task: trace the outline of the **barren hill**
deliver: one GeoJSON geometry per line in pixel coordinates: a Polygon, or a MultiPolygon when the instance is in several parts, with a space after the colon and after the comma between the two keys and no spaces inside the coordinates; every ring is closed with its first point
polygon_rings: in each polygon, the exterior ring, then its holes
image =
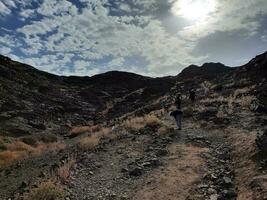
{"type": "Polygon", "coordinates": [[[267,194],[267,181],[266,177],[267,163],[266,151],[267,141],[266,126],[267,86],[266,81],[267,69],[267,52],[256,57],[244,66],[231,68],[219,63],[207,63],[200,67],[192,65],[182,71],[178,76],[155,78],[147,77],[131,73],[114,71],[90,77],[58,76],[38,70],[31,66],[14,61],[4,56],[0,56],[0,199],[101,199],[117,199],[156,200],[167,199],[171,200],[196,199],[265,199],[267,194]],[[175,125],[168,113],[173,110],[174,97],[178,92],[182,93],[183,127],[181,131],[175,130],[175,125]],[[196,103],[191,103],[188,98],[189,89],[196,90],[196,103]]]}

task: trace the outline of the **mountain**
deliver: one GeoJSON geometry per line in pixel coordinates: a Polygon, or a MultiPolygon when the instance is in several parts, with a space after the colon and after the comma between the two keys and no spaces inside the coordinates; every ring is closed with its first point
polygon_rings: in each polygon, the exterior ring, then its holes
{"type": "Polygon", "coordinates": [[[109,113],[112,117],[120,116],[148,103],[150,101],[167,93],[176,81],[172,78],[151,78],[131,73],[114,71],[90,77],[77,77],[73,76],[67,77],[54,75],[40,71],[28,65],[13,61],[7,57],[1,56],[0,59],[0,121],[0,127],[3,133],[7,135],[20,133],[21,135],[40,131],[39,128],[45,129],[48,124],[57,130],[56,128],[67,124],[72,125],[104,119],[100,113],[106,108],[106,104],[114,101],[120,99],[120,103],[116,104],[116,109],[113,114],[109,113]]]}
{"type": "Polygon", "coordinates": [[[201,66],[193,65],[191,65],[183,70],[177,77],[186,78],[198,77],[199,76],[207,78],[211,78],[217,75],[221,74],[225,74],[235,69],[231,68],[220,63],[206,63],[201,66]]]}
{"type": "Polygon", "coordinates": [[[66,194],[66,199],[156,199],[186,199],[236,199],[236,195],[246,197],[246,192],[260,200],[267,195],[266,178],[267,161],[266,146],[267,136],[266,132],[267,96],[266,71],[267,51],[242,66],[231,68],[220,63],[206,63],[201,66],[192,65],[186,68],[177,76],[153,78],[127,72],[113,71],[89,77],[59,76],[38,70],[31,66],[14,61],[4,56],[0,56],[0,199],[57,199],[66,194]],[[182,131],[175,130],[175,122],[168,114],[175,109],[174,100],[178,92],[182,94],[182,131]],[[197,93],[195,102],[190,101],[188,94],[192,88],[197,93]],[[39,195],[53,195],[48,197],[39,195]]]}

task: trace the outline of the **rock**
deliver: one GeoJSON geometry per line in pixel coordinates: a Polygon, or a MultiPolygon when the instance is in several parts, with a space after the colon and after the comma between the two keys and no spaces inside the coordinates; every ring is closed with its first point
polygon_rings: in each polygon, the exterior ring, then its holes
{"type": "Polygon", "coordinates": [[[263,152],[267,151],[267,131],[266,129],[264,133],[260,135],[261,134],[258,134],[256,140],[256,144],[258,148],[260,151],[265,151],[263,152]]]}
{"type": "Polygon", "coordinates": [[[233,183],[231,178],[227,177],[223,177],[223,184],[226,186],[231,186],[233,183]]]}
{"type": "Polygon", "coordinates": [[[151,162],[146,162],[142,163],[142,166],[145,167],[151,167],[151,165],[152,167],[151,162]]]}
{"type": "Polygon", "coordinates": [[[128,198],[128,196],[126,195],[122,195],[121,197],[120,195],[120,200],[127,200],[128,198]]]}
{"type": "Polygon", "coordinates": [[[143,171],[144,170],[140,167],[136,167],[130,171],[129,174],[131,176],[138,176],[142,175],[143,171]]]}
{"type": "Polygon", "coordinates": [[[222,193],[223,197],[226,198],[233,198],[237,196],[236,192],[232,189],[228,190],[224,190],[222,193]]]}
{"type": "Polygon", "coordinates": [[[218,198],[218,194],[215,194],[211,195],[209,200],[217,200],[218,198]]]}
{"type": "Polygon", "coordinates": [[[167,149],[158,149],[156,153],[157,156],[165,156],[169,153],[167,149]]]}
{"type": "Polygon", "coordinates": [[[148,161],[151,163],[151,166],[155,167],[160,165],[160,163],[159,159],[155,158],[152,159],[148,161]]]}
{"type": "Polygon", "coordinates": [[[215,189],[211,188],[209,188],[208,191],[209,194],[216,194],[217,192],[215,189]]]}
{"type": "Polygon", "coordinates": [[[0,128],[3,132],[7,132],[9,136],[19,137],[20,136],[28,135],[32,129],[32,127],[31,126],[27,124],[27,120],[21,117],[15,117],[13,118],[8,120],[3,123],[2,122],[0,128]]]}
{"type": "Polygon", "coordinates": [[[204,189],[209,187],[209,185],[203,184],[202,184],[197,187],[200,189],[204,189]]]}
{"type": "Polygon", "coordinates": [[[262,188],[262,187],[267,181],[267,175],[263,175],[261,176],[257,176],[253,178],[249,185],[251,188],[262,188]]]}
{"type": "Polygon", "coordinates": [[[127,173],[129,171],[128,168],[122,168],[121,171],[123,173],[127,173]]]}
{"type": "Polygon", "coordinates": [[[43,123],[36,121],[31,121],[27,123],[34,128],[41,130],[45,130],[46,128],[46,127],[43,123]]]}

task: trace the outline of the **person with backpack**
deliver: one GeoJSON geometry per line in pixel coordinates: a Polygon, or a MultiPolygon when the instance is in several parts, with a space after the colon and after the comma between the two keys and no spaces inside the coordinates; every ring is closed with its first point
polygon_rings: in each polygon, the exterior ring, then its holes
{"type": "Polygon", "coordinates": [[[195,101],[196,95],[195,90],[191,89],[189,93],[189,98],[193,104],[195,101]]]}
{"type": "Polygon", "coordinates": [[[178,130],[181,130],[182,128],[182,118],[183,112],[181,110],[181,94],[178,94],[176,97],[175,101],[176,109],[176,110],[171,112],[170,115],[170,116],[174,117],[175,121],[177,125],[178,130]]]}

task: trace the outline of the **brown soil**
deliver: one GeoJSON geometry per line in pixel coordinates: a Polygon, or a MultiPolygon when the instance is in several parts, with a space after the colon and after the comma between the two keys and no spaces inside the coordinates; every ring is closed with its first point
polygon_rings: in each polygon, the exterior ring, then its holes
{"type": "Polygon", "coordinates": [[[159,169],[154,171],[151,176],[147,182],[151,184],[146,185],[137,192],[133,199],[138,200],[142,199],[143,200],[163,200],[161,199],[170,200],[181,200],[186,199],[189,194],[189,190],[194,187],[195,183],[199,181],[203,172],[203,168],[205,167],[205,163],[204,159],[200,157],[200,154],[208,151],[208,149],[194,146],[190,145],[180,144],[173,144],[169,147],[170,155],[168,158],[168,162],[167,166],[163,169],[159,169]]]}

